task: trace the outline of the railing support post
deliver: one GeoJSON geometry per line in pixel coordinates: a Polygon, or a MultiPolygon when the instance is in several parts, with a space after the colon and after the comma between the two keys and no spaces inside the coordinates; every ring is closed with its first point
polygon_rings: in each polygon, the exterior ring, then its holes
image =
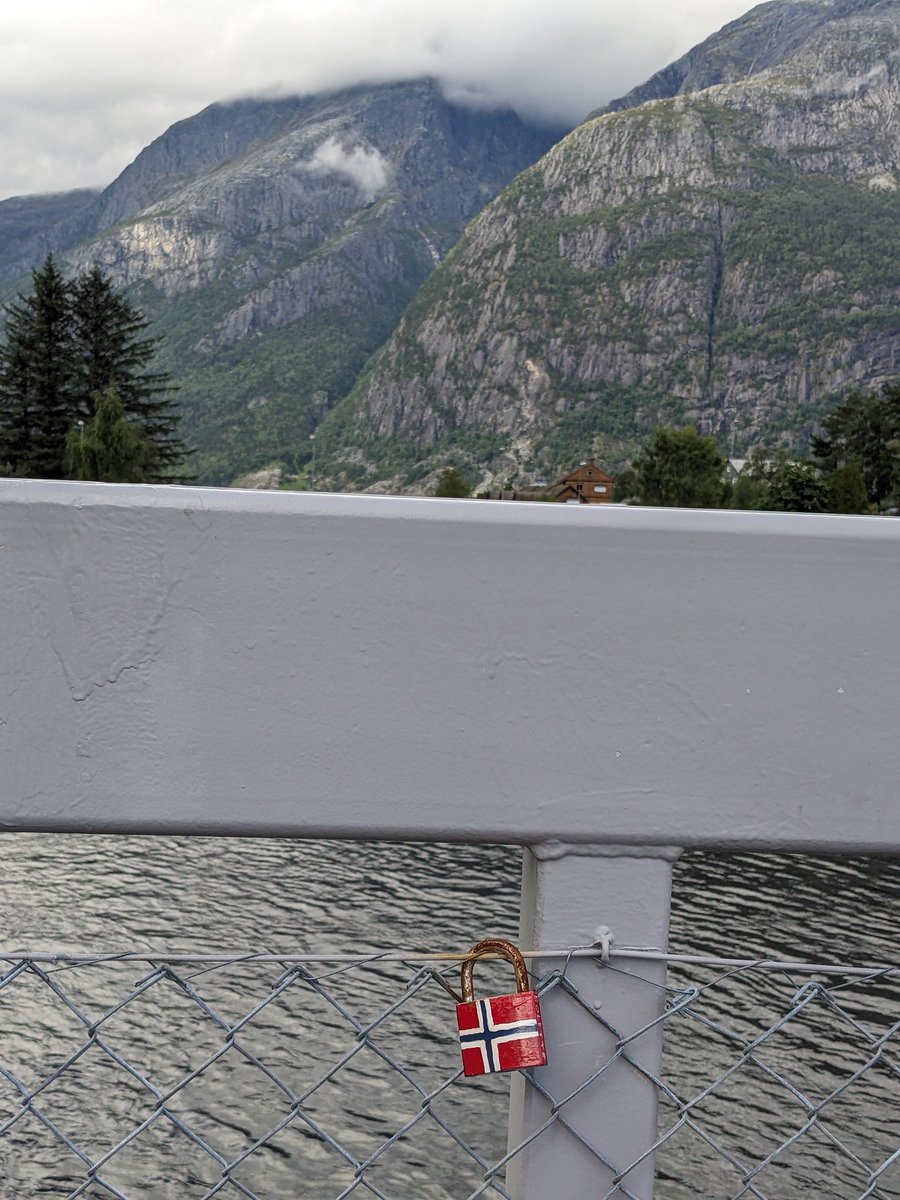
{"type": "MultiPolygon", "coordinates": [[[[520,939],[523,948],[556,948],[593,943],[599,927],[608,926],[619,945],[667,947],[672,864],[679,851],[674,848],[640,848],[551,844],[525,851],[520,939]]],[[[598,1200],[614,1188],[616,1175],[638,1159],[656,1140],[658,1090],[641,1072],[620,1058],[578,1095],[561,1107],[560,1115],[614,1167],[612,1171],[559,1120],[510,1161],[506,1178],[514,1200],[545,1200],[559,1196],[571,1200],[598,1200]]],[[[616,1053],[616,1038],[558,986],[546,994],[542,1007],[550,1064],[535,1072],[535,1078],[556,1100],[568,1096],[616,1053]]],[[[664,1006],[665,963],[624,960],[602,969],[594,959],[570,959],[566,975],[585,1001],[599,1010],[605,1022],[626,1037],[659,1018],[664,1006]]],[[[511,1151],[551,1117],[550,1103],[520,1076],[512,1084],[509,1145],[511,1151]]],[[[628,1044],[628,1056],[657,1077],[661,1066],[662,1022],[628,1044]]],[[[654,1165],[652,1154],[625,1176],[622,1194],[652,1200],[654,1165]]],[[[561,966],[560,960],[537,960],[533,969],[540,978],[561,966]]]]}

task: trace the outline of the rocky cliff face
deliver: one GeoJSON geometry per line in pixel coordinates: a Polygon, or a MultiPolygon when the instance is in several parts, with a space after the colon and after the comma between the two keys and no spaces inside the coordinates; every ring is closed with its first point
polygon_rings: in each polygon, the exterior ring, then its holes
{"type": "Polygon", "coordinates": [[[361,486],[394,474],[409,481],[447,455],[481,476],[556,469],[585,454],[598,437],[611,466],[627,456],[655,422],[693,422],[737,448],[801,438],[819,413],[851,385],[876,383],[900,373],[900,4],[895,0],[804,0],[763,5],[618,104],[579,128],[518,179],[473,222],[462,241],[426,284],[368,376],[334,418],[333,478],[361,486]],[[339,440],[367,447],[356,454],[339,453],[339,440]]]}
{"type": "Polygon", "coordinates": [[[121,283],[149,282],[174,296],[214,276],[252,241],[262,261],[241,265],[240,281],[260,282],[272,275],[272,259],[301,258],[330,240],[383,229],[415,233],[416,255],[428,270],[456,240],[454,233],[521,168],[532,163],[556,137],[525,125],[511,113],[481,113],[448,104],[432,81],[352,91],[314,99],[215,105],[158,138],[71,226],[80,239],[91,239],[70,256],[74,264],[99,258],[121,283]]]}
{"type": "Polygon", "coordinates": [[[743,17],[731,23],[623,97],[591,114],[591,118],[613,111],[637,107],[647,101],[698,92],[719,84],[738,82],[780,65],[800,52],[820,30],[837,20],[882,14],[890,19],[892,0],[799,0],[772,0],[756,7],[743,17]]]}
{"type": "Polygon", "coordinates": [[[118,286],[129,288],[165,336],[165,365],[181,385],[185,436],[201,448],[194,467],[204,481],[226,483],[238,474],[277,460],[294,469],[309,455],[308,432],[349,388],[366,359],[388,336],[420,283],[451,248],[472,216],[556,140],[558,133],[528,126],[511,112],[482,112],[447,103],[435,82],[417,81],[315,97],[216,105],[175,126],[149,146],[107,190],[56,224],[51,241],[73,272],[98,264],[118,286]]]}
{"type": "MultiPolygon", "coordinates": [[[[0,201],[0,282],[5,277],[12,284],[45,256],[49,249],[58,244],[55,229],[78,220],[80,214],[88,210],[99,193],[90,189],[81,189],[68,192],[45,195],[19,196],[0,201]]],[[[7,291],[15,290],[8,286],[7,291]]]]}

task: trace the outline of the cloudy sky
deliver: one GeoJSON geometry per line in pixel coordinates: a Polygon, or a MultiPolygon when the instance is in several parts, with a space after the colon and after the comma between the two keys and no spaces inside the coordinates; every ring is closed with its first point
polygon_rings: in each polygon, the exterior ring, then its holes
{"type": "Polygon", "coordinates": [[[0,0],[0,197],[107,184],[150,141],[170,125],[214,101],[249,94],[317,91],[359,83],[435,75],[452,94],[470,93],[511,104],[524,113],[574,123],[592,109],[627,90],[751,7],[753,0],[22,0],[0,0]]]}

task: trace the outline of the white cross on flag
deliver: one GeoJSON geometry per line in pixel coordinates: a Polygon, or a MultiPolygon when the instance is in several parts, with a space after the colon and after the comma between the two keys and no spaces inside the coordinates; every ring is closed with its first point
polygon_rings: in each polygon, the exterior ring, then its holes
{"type": "Polygon", "coordinates": [[[464,1072],[468,1076],[513,1070],[543,1065],[547,1063],[539,1004],[535,992],[521,992],[457,1004],[457,1017],[464,1072]]]}

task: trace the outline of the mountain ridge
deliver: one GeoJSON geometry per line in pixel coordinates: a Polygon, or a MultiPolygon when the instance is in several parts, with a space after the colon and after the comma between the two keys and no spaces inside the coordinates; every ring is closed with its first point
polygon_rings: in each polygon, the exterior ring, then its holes
{"type": "MultiPolygon", "coordinates": [[[[636,108],[615,104],[571,133],[517,179],[475,219],[447,261],[431,276],[368,375],[325,424],[325,466],[337,486],[414,487],[445,459],[485,483],[554,472],[601,440],[609,466],[625,462],[654,423],[692,423],[743,450],[766,439],[796,444],[846,388],[882,383],[900,370],[898,345],[900,174],[900,6],[893,0],[850,4],[815,0],[799,5],[767,4],[746,16],[757,37],[773,34],[767,18],[798,43],[770,49],[775,64],[737,81],[645,101],[636,108]],[[790,8],[801,8],[805,36],[783,21],[790,8]],[[360,448],[342,454],[340,440],[360,448]]],[[[745,36],[739,21],[709,40],[714,51],[745,36]]],[[[701,47],[688,56],[700,72],[701,47]]]]}
{"type": "Polygon", "coordinates": [[[526,123],[510,110],[483,111],[447,101],[435,80],[415,80],[277,100],[246,100],[211,106],[156,138],[110,186],[49,230],[42,246],[59,253],[72,274],[97,265],[147,312],[165,339],[160,363],[181,386],[185,436],[201,447],[194,463],[201,481],[221,483],[278,459],[295,471],[309,455],[308,436],[333,404],[348,391],[367,358],[386,339],[421,282],[456,241],[469,219],[521,169],[535,161],[561,133],[526,123]]]}
{"type": "Polygon", "coordinates": [[[649,100],[671,98],[677,95],[695,93],[716,85],[739,82],[779,64],[798,49],[816,30],[833,21],[892,6],[892,0],[768,0],[731,22],[623,96],[592,112],[586,120],[614,111],[637,107],[649,100]]]}

